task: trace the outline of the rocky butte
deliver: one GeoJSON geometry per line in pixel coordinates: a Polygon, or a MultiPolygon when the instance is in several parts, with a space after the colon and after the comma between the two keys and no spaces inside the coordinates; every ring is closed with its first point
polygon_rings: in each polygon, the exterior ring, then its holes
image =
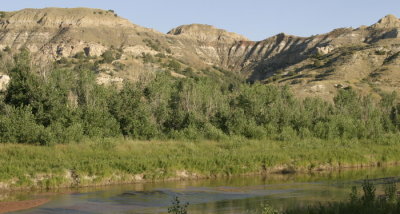
{"type": "MultiPolygon", "coordinates": [[[[219,73],[224,76],[223,71],[233,72],[252,82],[257,81],[273,84],[290,85],[298,97],[319,96],[329,99],[333,97],[338,88],[351,87],[362,93],[377,94],[383,91],[389,92],[400,88],[400,20],[393,15],[386,16],[373,25],[356,28],[340,28],[324,34],[307,37],[299,37],[281,33],[261,41],[250,41],[246,37],[207,25],[198,24],[184,25],[173,29],[166,34],[147,28],[136,25],[120,17],[111,10],[107,11],[98,9],[80,8],[67,9],[59,8],[46,8],[44,9],[25,9],[16,12],[0,12],[0,49],[3,50],[2,55],[3,67],[5,60],[21,48],[28,48],[35,58],[40,70],[47,70],[46,66],[56,61],[61,62],[81,56],[95,58],[101,56],[107,52],[114,56],[112,60],[98,67],[98,83],[109,84],[126,80],[137,81],[143,76],[164,68],[167,62],[173,61],[179,64],[181,69],[171,69],[171,73],[178,77],[185,77],[184,69],[189,68],[196,74],[205,75],[204,71],[219,73]]],[[[1,74],[2,88],[8,80],[5,74],[1,74]]]]}

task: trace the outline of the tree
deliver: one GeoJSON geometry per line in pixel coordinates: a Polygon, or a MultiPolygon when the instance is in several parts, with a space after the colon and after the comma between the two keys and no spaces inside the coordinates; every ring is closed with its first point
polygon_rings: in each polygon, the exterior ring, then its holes
{"type": "Polygon", "coordinates": [[[390,114],[390,118],[395,127],[397,127],[397,129],[400,129],[400,104],[396,104],[398,105],[392,107],[390,114]]]}
{"type": "Polygon", "coordinates": [[[35,118],[36,117],[32,114],[32,110],[29,106],[13,107],[8,106],[6,109],[5,115],[0,115],[0,142],[8,142],[31,143],[38,143],[44,145],[51,141],[51,137],[49,132],[43,126],[36,123],[35,118]]]}
{"type": "Polygon", "coordinates": [[[144,104],[143,95],[142,91],[137,88],[131,84],[126,84],[123,89],[112,97],[109,107],[111,113],[118,122],[121,129],[123,135],[128,137],[140,139],[149,139],[157,135],[157,130],[153,120],[151,120],[151,114],[147,105],[144,104]]]}
{"type": "Polygon", "coordinates": [[[18,54],[14,58],[15,63],[15,67],[10,71],[11,80],[8,86],[5,99],[6,103],[17,107],[30,105],[40,97],[42,90],[40,82],[39,77],[30,71],[30,55],[28,50],[24,49],[18,54]]]}

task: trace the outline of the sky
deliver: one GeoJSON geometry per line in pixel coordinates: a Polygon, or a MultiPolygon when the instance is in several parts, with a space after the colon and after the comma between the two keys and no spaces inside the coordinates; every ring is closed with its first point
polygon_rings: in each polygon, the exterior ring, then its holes
{"type": "Polygon", "coordinates": [[[371,25],[387,14],[393,14],[400,18],[400,0],[240,0],[123,0],[4,0],[0,0],[0,10],[11,11],[27,8],[62,7],[85,7],[105,9],[112,9],[120,16],[128,19],[132,22],[145,27],[152,28],[165,33],[171,29],[180,25],[193,23],[208,24],[233,32],[241,34],[252,40],[261,40],[282,32],[299,36],[307,36],[325,33],[339,27],[351,27],[356,28],[362,25],[371,25]]]}

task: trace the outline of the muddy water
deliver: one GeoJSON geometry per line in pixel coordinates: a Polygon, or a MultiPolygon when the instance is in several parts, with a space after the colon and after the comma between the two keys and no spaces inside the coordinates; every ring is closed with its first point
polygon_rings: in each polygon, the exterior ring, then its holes
{"type": "MultiPolygon", "coordinates": [[[[189,202],[189,213],[215,213],[222,214],[245,213],[253,213],[260,209],[261,205],[267,203],[278,209],[309,205],[315,203],[322,203],[347,199],[351,186],[358,185],[367,177],[379,186],[388,181],[394,181],[399,182],[400,174],[400,167],[388,167],[386,168],[374,168],[306,174],[295,174],[260,176],[242,176],[230,178],[190,181],[168,182],[126,185],[110,187],[83,189],[65,194],[59,194],[52,196],[52,200],[47,204],[28,210],[16,212],[21,214],[74,213],[92,214],[97,213],[167,213],[167,209],[171,204],[172,199],[177,195],[183,203],[189,202]]],[[[26,198],[30,194],[34,193],[26,193],[26,198]]]]}

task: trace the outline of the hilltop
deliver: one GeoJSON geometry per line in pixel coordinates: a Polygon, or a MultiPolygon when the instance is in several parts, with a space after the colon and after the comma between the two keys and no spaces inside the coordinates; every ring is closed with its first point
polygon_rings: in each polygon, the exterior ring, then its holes
{"type": "Polygon", "coordinates": [[[195,75],[216,75],[222,78],[228,73],[233,74],[250,82],[259,81],[267,83],[283,85],[290,84],[297,96],[320,96],[328,99],[333,97],[338,88],[352,87],[364,94],[376,94],[398,90],[400,75],[398,77],[400,44],[400,20],[393,15],[386,16],[371,26],[362,26],[356,29],[348,28],[336,29],[328,33],[309,37],[298,37],[281,33],[261,41],[249,41],[246,37],[207,25],[199,24],[184,25],[174,28],[166,34],[134,24],[116,14],[111,10],[107,11],[98,9],[80,8],[65,9],[61,8],[46,8],[44,9],[28,9],[12,12],[2,12],[0,17],[0,49],[4,50],[10,48],[9,52],[14,53],[23,47],[27,47],[44,70],[43,64],[55,61],[74,64],[74,58],[89,57],[94,62],[105,53],[112,56],[108,62],[96,67],[100,84],[109,84],[126,80],[137,81],[140,76],[150,74],[159,70],[170,70],[175,77],[187,77],[195,75]]]}

